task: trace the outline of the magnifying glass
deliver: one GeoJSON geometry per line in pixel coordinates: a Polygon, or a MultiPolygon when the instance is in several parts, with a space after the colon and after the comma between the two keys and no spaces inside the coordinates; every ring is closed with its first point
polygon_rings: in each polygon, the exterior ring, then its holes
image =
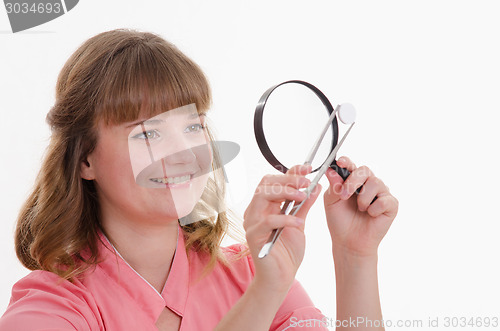
{"type": "MultiPolygon", "coordinates": [[[[254,119],[254,129],[257,143],[263,155],[270,164],[282,173],[286,173],[291,166],[302,163],[308,149],[315,143],[320,132],[328,120],[330,115],[334,112],[334,108],[326,96],[318,88],[311,84],[300,80],[290,80],[271,87],[261,97],[256,108],[254,119]]],[[[327,130],[325,137],[321,142],[312,164],[313,172],[317,171],[337,144],[339,135],[339,128],[337,118],[335,118],[327,130]]],[[[349,124],[354,122],[356,115],[355,108],[350,104],[343,104],[336,107],[342,110],[337,114],[344,123],[349,124]]],[[[335,162],[331,165],[345,180],[349,174],[348,169],[337,167],[335,162]]]]}
{"type": "MultiPolygon", "coordinates": [[[[336,153],[354,124],[356,115],[355,109],[352,105],[347,103],[339,105],[334,109],[327,97],[315,85],[299,80],[290,80],[271,87],[262,95],[256,108],[254,119],[254,127],[256,139],[259,147],[266,160],[275,168],[285,174],[291,166],[302,163],[312,165],[313,172],[319,172],[306,190],[308,197],[328,167],[333,168],[344,180],[351,174],[347,169],[338,167],[335,160],[336,153]],[[339,127],[337,117],[342,123],[350,125],[339,144],[339,127]],[[305,156],[309,148],[309,153],[305,156]]],[[[281,233],[282,229],[274,229],[268,240],[259,253],[259,258],[265,257],[269,252],[281,233]]],[[[303,204],[295,205],[293,201],[286,200],[280,213],[295,215],[303,204]]]]}

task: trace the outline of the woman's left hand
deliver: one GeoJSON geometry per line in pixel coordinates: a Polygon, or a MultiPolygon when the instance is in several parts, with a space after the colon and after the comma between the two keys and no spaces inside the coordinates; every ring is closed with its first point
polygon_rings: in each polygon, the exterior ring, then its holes
{"type": "Polygon", "coordinates": [[[338,166],[346,168],[351,172],[350,176],[344,181],[331,167],[326,173],[330,186],[324,195],[324,201],[327,220],[332,239],[334,253],[345,253],[357,256],[376,256],[378,246],[390,227],[398,211],[398,200],[390,193],[388,188],[368,167],[364,166],[357,168],[353,162],[346,157],[341,157],[337,162],[338,166]],[[363,184],[360,194],[356,195],[355,192],[363,184]],[[372,202],[376,196],[376,201],[372,202]]]}

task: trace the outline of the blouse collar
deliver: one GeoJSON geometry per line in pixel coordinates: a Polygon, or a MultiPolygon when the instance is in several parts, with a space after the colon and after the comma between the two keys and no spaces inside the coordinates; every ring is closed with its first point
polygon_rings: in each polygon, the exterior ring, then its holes
{"type": "Polygon", "coordinates": [[[183,317],[189,289],[189,263],[186,252],[183,231],[180,225],[178,225],[178,231],[177,244],[169,274],[161,294],[127,263],[102,232],[100,232],[100,254],[101,261],[98,265],[104,272],[122,287],[129,296],[143,308],[146,313],[155,321],[166,306],[179,315],[183,317]]]}

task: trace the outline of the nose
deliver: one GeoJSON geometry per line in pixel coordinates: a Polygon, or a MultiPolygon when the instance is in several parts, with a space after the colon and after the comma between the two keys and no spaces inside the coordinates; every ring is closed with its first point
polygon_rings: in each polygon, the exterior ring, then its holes
{"type": "Polygon", "coordinates": [[[162,158],[164,159],[166,164],[170,165],[181,164],[188,164],[193,162],[196,160],[196,156],[190,148],[185,148],[187,149],[182,150],[172,153],[167,154],[162,158]]]}
{"type": "Polygon", "coordinates": [[[182,164],[188,164],[196,160],[196,156],[192,149],[194,143],[188,140],[190,139],[186,139],[181,135],[171,135],[164,143],[160,152],[161,158],[164,159],[164,162],[169,165],[182,164]]]}

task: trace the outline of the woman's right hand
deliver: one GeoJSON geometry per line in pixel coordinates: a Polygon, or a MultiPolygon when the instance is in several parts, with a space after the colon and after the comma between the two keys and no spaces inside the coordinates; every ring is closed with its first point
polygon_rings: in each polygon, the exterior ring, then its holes
{"type": "Polygon", "coordinates": [[[267,291],[286,294],[294,280],[296,272],[302,261],[305,249],[304,221],[309,210],[322,190],[319,183],[299,211],[296,216],[284,215],[280,214],[281,204],[286,200],[295,200],[296,204],[300,203],[307,195],[298,189],[309,187],[310,180],[305,177],[312,170],[311,166],[298,165],[292,168],[284,175],[267,175],[261,180],[249,205],[244,214],[244,226],[249,247],[255,267],[254,283],[258,283],[267,291]],[[283,227],[283,231],[268,255],[263,259],[258,258],[259,252],[268,239],[272,230],[283,227]]]}

